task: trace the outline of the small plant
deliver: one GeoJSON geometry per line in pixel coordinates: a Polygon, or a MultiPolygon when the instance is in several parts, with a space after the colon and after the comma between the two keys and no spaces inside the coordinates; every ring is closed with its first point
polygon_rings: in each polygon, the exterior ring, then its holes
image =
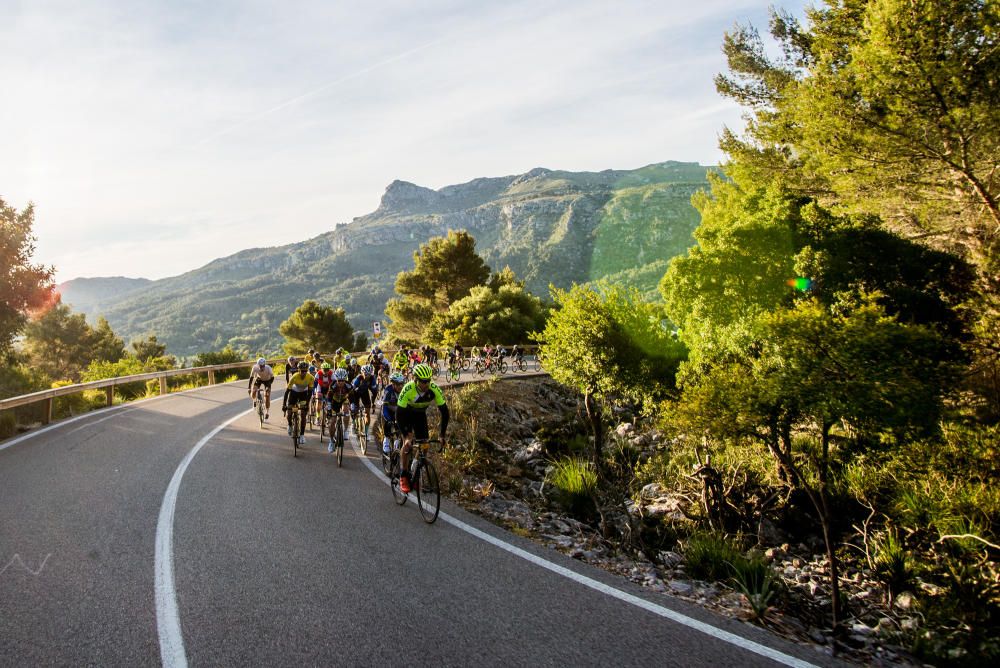
{"type": "Polygon", "coordinates": [[[685,570],[687,574],[694,578],[709,581],[723,581],[731,577],[732,571],[732,564],[745,558],[735,544],[723,534],[711,532],[694,533],[685,543],[683,551],[685,570]]]}
{"type": "Polygon", "coordinates": [[[749,605],[753,619],[758,620],[764,618],[780,588],[780,582],[776,577],[773,570],[760,554],[755,553],[748,557],[741,557],[729,563],[732,573],[731,580],[737,590],[743,594],[749,605]]]}
{"type": "Polygon", "coordinates": [[[592,465],[588,462],[570,457],[565,457],[555,462],[552,468],[546,477],[546,483],[555,489],[557,497],[569,511],[578,516],[586,516],[594,512],[595,506],[594,495],[597,488],[597,475],[592,465]]]}
{"type": "Polygon", "coordinates": [[[914,576],[913,562],[907,551],[906,547],[895,530],[890,530],[872,542],[872,565],[877,578],[886,588],[888,601],[892,602],[898,593],[905,589],[912,583],[914,576]]]}

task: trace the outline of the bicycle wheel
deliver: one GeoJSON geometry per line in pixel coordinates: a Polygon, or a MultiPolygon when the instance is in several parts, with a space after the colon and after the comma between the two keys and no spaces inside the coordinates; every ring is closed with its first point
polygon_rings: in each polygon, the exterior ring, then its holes
{"type": "Polygon", "coordinates": [[[361,430],[356,434],[363,455],[367,456],[368,438],[368,428],[369,420],[366,412],[362,412],[360,421],[361,423],[361,430]]]}
{"type": "Polygon", "coordinates": [[[471,362],[470,362],[469,358],[462,358],[462,360],[461,364],[462,370],[469,370],[471,366],[471,362]]]}
{"type": "Polygon", "coordinates": [[[344,440],[343,425],[342,420],[338,422],[337,436],[335,445],[337,456],[337,462],[338,468],[342,466],[344,446],[344,440]]]}
{"type": "Polygon", "coordinates": [[[440,488],[438,476],[436,470],[430,461],[424,460],[418,466],[416,485],[417,502],[424,521],[429,524],[434,522],[437,518],[440,506],[440,488]]]}
{"type": "Polygon", "coordinates": [[[453,367],[449,367],[448,378],[449,382],[458,382],[460,375],[460,367],[456,366],[451,366],[453,367]]]}
{"type": "Polygon", "coordinates": [[[498,364],[498,368],[500,373],[503,374],[507,373],[508,369],[508,366],[506,362],[502,360],[500,360],[498,364]]]}
{"type": "Polygon", "coordinates": [[[292,429],[293,451],[293,456],[297,457],[299,427],[300,415],[296,406],[290,409],[294,411],[291,422],[292,429]]]}
{"type": "Polygon", "coordinates": [[[258,392],[257,397],[257,412],[260,424],[260,428],[263,429],[265,420],[264,415],[265,415],[264,398],[260,392],[258,392]]]}
{"type": "Polygon", "coordinates": [[[392,471],[393,459],[396,455],[394,450],[390,445],[390,452],[386,453],[382,449],[381,456],[382,468],[384,472],[388,477],[392,478],[392,471]]]}
{"type": "Polygon", "coordinates": [[[400,472],[399,459],[399,455],[398,451],[394,450],[392,452],[390,468],[390,484],[395,502],[399,505],[404,505],[408,499],[408,495],[402,491],[399,485],[400,472]]]}
{"type": "Polygon", "coordinates": [[[327,427],[327,414],[324,406],[320,413],[320,443],[322,444],[327,427]]]}

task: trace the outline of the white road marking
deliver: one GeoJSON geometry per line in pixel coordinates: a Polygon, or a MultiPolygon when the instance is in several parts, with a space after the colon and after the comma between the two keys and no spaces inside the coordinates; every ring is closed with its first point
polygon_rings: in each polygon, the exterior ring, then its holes
{"type": "Polygon", "coordinates": [[[169,484],[160,509],[156,532],[154,567],[155,577],[155,604],[162,665],[169,668],[185,668],[187,664],[180,623],[174,578],[173,557],[173,524],[178,493],[183,476],[192,460],[204,445],[217,434],[234,422],[254,411],[250,409],[240,413],[218,426],[201,439],[188,453],[177,468],[169,484]]]}
{"type": "MultiPolygon", "coordinates": [[[[473,536],[527,561],[590,588],[727,643],[770,659],[780,664],[797,668],[817,668],[813,664],[685,615],[610,586],[545,559],[474,527],[442,511],[438,514],[440,519],[473,536]]],[[[356,444],[352,440],[352,448],[359,459],[386,485],[391,484],[384,472],[367,457],[361,454],[356,444]]],[[[376,455],[380,456],[381,443],[377,443],[376,455]]]]}

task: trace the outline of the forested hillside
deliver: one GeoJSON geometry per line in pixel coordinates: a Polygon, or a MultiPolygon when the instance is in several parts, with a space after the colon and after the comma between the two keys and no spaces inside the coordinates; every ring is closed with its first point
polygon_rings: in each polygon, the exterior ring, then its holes
{"type": "Polygon", "coordinates": [[[509,265],[533,293],[547,297],[549,283],[563,287],[612,277],[652,295],[668,259],[687,251],[699,216],[689,201],[693,193],[705,187],[708,168],[694,163],[665,162],[635,170],[580,173],[535,169],[521,175],[481,179],[433,190],[397,180],[389,185],[377,210],[317,237],[282,247],[246,250],[184,274],[142,285],[130,284],[99,292],[95,288],[112,279],[79,279],[60,285],[64,301],[93,318],[102,314],[126,340],[154,332],[173,354],[185,356],[229,346],[255,351],[273,351],[281,347],[277,327],[303,301],[310,298],[344,308],[354,326],[361,329],[382,318],[397,273],[412,266],[412,254],[420,244],[451,229],[467,229],[475,238],[480,253],[495,271],[509,265]]]}

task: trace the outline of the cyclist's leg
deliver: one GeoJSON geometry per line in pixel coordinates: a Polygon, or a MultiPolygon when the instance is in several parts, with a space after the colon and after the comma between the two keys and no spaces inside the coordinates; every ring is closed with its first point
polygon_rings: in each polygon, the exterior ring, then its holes
{"type": "Polygon", "coordinates": [[[271,401],[271,387],[273,380],[272,381],[264,384],[265,388],[265,412],[269,414],[269,410],[271,401]]]}

